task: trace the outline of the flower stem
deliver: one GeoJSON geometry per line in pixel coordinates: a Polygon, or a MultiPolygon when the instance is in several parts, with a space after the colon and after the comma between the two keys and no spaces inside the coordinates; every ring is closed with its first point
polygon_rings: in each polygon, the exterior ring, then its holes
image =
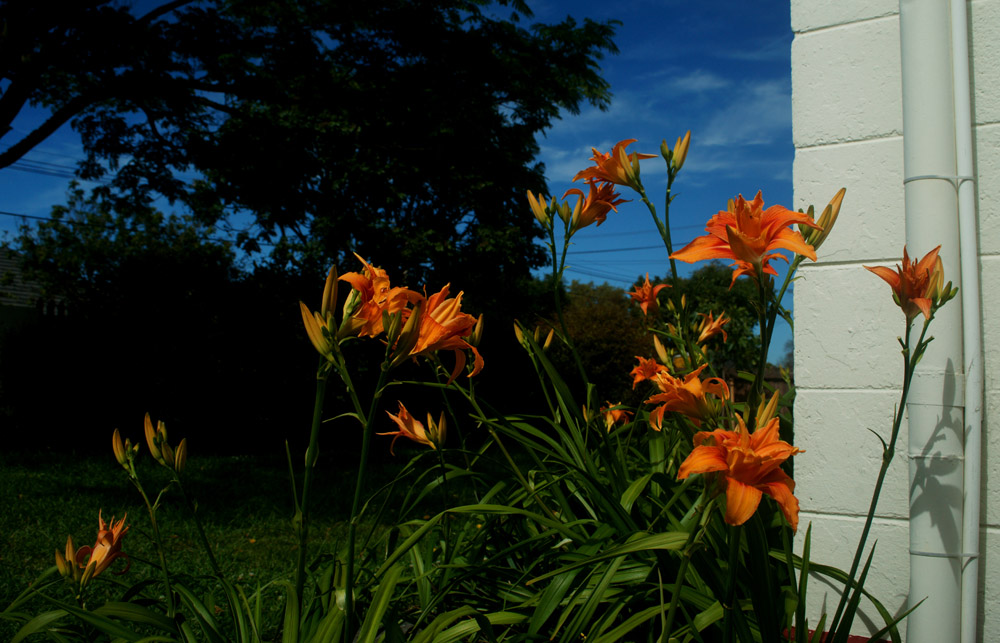
{"type": "Polygon", "coordinates": [[[699,510],[700,515],[696,524],[692,526],[682,551],[681,562],[678,572],[665,625],[661,638],[661,643],[666,643],[670,638],[682,589],[686,576],[697,535],[703,532],[706,526],[707,510],[711,503],[706,502],[706,494],[704,490],[699,499],[701,506],[699,510]]]}
{"type": "Polygon", "coordinates": [[[161,569],[163,576],[167,601],[167,616],[173,620],[176,613],[176,607],[174,603],[174,597],[161,536],[158,527],[156,519],[156,506],[151,503],[144,489],[136,476],[130,475],[131,480],[141,495],[149,513],[154,540],[156,544],[161,569]]]}
{"type": "Polygon", "coordinates": [[[589,380],[579,354],[573,342],[565,321],[560,294],[560,288],[562,284],[566,258],[569,244],[570,232],[570,223],[566,222],[565,227],[561,257],[557,258],[554,226],[550,226],[549,230],[550,236],[550,248],[552,252],[553,280],[552,278],[553,295],[557,316],[560,325],[562,338],[572,354],[583,385],[586,389],[589,380]]]}
{"type": "Polygon", "coordinates": [[[733,613],[737,608],[735,595],[736,591],[738,566],[743,525],[729,527],[729,534],[728,579],[726,591],[726,596],[723,606],[725,612],[723,628],[723,643],[731,643],[734,630],[732,623],[733,613]]]}
{"type": "Polygon", "coordinates": [[[204,530],[195,506],[186,493],[178,475],[175,470],[173,478],[180,491],[184,501],[192,515],[198,532],[200,537],[201,543],[206,552],[211,566],[217,578],[223,580],[223,574],[215,558],[210,544],[204,530]]]}
{"type": "Polygon", "coordinates": [[[830,632],[836,631],[854,582],[863,552],[873,521],[882,486],[893,457],[908,394],[914,371],[923,351],[926,347],[924,339],[932,317],[925,320],[915,349],[911,352],[910,347],[911,326],[908,320],[907,325],[903,352],[904,358],[904,376],[900,401],[895,413],[890,439],[883,447],[882,462],[873,493],[863,530],[861,534],[846,584],[830,627],[830,632]]]}
{"type": "Polygon", "coordinates": [[[387,345],[387,356],[380,369],[379,379],[374,392],[367,415],[362,415],[359,408],[358,413],[363,425],[362,444],[349,524],[345,587],[345,641],[354,641],[353,620],[355,573],[355,552],[357,528],[359,520],[359,510],[365,481],[368,456],[374,425],[374,417],[387,380],[390,362],[388,354],[393,347],[387,345]]]}
{"type": "Polygon", "coordinates": [[[295,584],[296,594],[301,611],[306,574],[305,569],[307,558],[309,518],[309,494],[315,466],[318,458],[319,438],[319,431],[322,421],[322,415],[329,370],[321,363],[317,375],[316,390],[312,422],[309,443],[305,456],[305,467],[301,495],[301,503],[298,508],[299,518],[299,546],[295,577],[295,584]]]}
{"type": "Polygon", "coordinates": [[[669,256],[673,254],[671,235],[669,225],[669,204],[672,199],[670,193],[673,180],[673,174],[668,174],[668,183],[665,200],[665,212],[663,222],[657,215],[655,207],[648,198],[643,186],[639,184],[637,191],[650,213],[667,250],[670,264],[671,272],[674,283],[676,283],[678,276],[675,260],[669,256]]]}

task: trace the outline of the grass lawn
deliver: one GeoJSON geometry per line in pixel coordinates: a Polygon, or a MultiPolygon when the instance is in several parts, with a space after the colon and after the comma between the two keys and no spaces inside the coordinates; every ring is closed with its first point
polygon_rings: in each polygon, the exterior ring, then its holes
{"type": "MultiPolygon", "coordinates": [[[[123,579],[130,585],[145,577],[159,578],[144,561],[157,559],[150,532],[150,520],[142,499],[112,455],[109,441],[107,454],[80,456],[63,453],[0,453],[0,536],[4,541],[0,551],[0,611],[54,562],[54,551],[64,549],[69,534],[77,547],[94,544],[100,509],[106,520],[127,514],[130,528],[122,549],[131,556],[132,567],[123,579]]],[[[216,557],[226,576],[249,592],[273,580],[292,578],[298,544],[291,523],[293,508],[285,453],[270,456],[191,456],[183,476],[188,494],[195,501],[216,557]]],[[[312,497],[311,553],[333,552],[345,538],[353,488],[354,467],[335,466],[321,458],[312,497]]],[[[160,531],[166,543],[170,573],[203,577],[211,574],[210,567],[180,493],[173,488],[165,494],[157,515],[160,531]]],[[[151,500],[168,480],[166,472],[147,457],[141,458],[139,474],[151,500]]],[[[388,481],[406,458],[399,457],[400,464],[375,465],[371,475],[373,489],[388,481]]],[[[275,588],[265,609],[272,614],[265,621],[278,627],[284,592],[275,588]]],[[[0,619],[0,640],[9,640],[16,630],[0,619]]],[[[50,609],[40,602],[29,610],[35,613],[50,609]]],[[[116,560],[112,570],[124,569],[126,563],[116,560]]],[[[59,599],[72,600],[69,587],[59,599]]]]}

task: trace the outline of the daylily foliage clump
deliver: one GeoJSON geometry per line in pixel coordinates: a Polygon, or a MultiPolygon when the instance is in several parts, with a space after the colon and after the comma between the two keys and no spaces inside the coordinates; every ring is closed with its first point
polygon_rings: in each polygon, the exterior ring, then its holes
{"type": "MultiPolygon", "coordinates": [[[[556,315],[517,322],[512,330],[535,374],[511,385],[510,396],[536,385],[545,412],[501,413],[476,393],[476,382],[487,363],[480,351],[485,319],[463,311],[463,290],[411,288],[357,254],[353,272],[329,271],[317,311],[300,303],[305,338],[317,353],[315,402],[303,467],[288,453],[295,548],[288,561],[288,576],[269,587],[243,588],[220,568],[181,480],[188,457],[187,439],[171,446],[165,425],[146,416],[143,431],[147,451],[115,430],[111,452],[145,502],[149,523],[102,520],[95,545],[75,550],[71,537],[56,555],[56,567],[71,589],[72,600],[57,597],[57,580],[28,591],[55,605],[53,611],[24,621],[22,635],[45,631],[80,641],[95,633],[123,640],[263,640],[260,604],[276,595],[284,604],[281,641],[601,641],[719,641],[807,643],[810,628],[829,629],[833,640],[845,640],[861,601],[867,567],[857,573],[878,496],[898,435],[902,411],[897,412],[885,449],[870,512],[850,571],[814,567],[845,586],[832,620],[804,611],[810,557],[808,528],[801,551],[793,551],[792,536],[802,526],[792,467],[816,466],[794,444],[791,418],[792,382],[765,382],[766,357],[777,316],[794,323],[781,301],[801,262],[813,260],[837,219],[846,191],[838,192],[819,216],[765,203],[759,190],[750,202],[739,195],[707,220],[705,234],[675,252],[670,233],[671,189],[689,154],[690,131],[659,151],[667,170],[665,209],[659,214],[648,197],[639,169],[657,155],[626,150],[635,140],[620,141],[608,154],[593,149],[592,164],[575,175],[585,189],[569,189],[560,200],[528,192],[524,216],[533,216],[548,237],[556,315]],[[599,228],[625,201],[616,190],[631,190],[646,207],[664,243],[669,276],[651,281],[649,271],[626,296],[640,309],[648,335],[648,349],[620,379],[643,396],[637,408],[611,403],[592,383],[562,314],[562,282],[569,239],[591,225],[599,228]],[[679,282],[675,260],[694,262],[711,259],[730,261],[733,281],[749,278],[756,286],[760,348],[756,362],[740,364],[740,381],[725,378],[712,359],[713,347],[729,340],[726,311],[697,310],[671,286],[679,282]],[[320,544],[311,535],[314,476],[322,443],[348,432],[361,433],[346,541],[320,544]],[[213,575],[207,582],[227,606],[220,608],[188,587],[189,580],[172,572],[156,520],[162,497],[176,487],[196,522],[213,575]],[[131,563],[122,540],[129,530],[146,532],[156,545],[157,560],[142,562],[156,572],[128,588],[119,599],[94,608],[89,589],[119,557],[131,563]],[[411,458],[389,489],[368,490],[366,469],[372,447],[411,458]],[[152,500],[140,479],[143,452],[170,476],[168,485],[152,500]],[[358,369],[347,346],[360,341],[382,353],[374,368],[358,369]],[[555,343],[573,354],[576,373],[561,374],[547,354],[555,343]],[[350,407],[327,411],[327,385],[342,385],[350,407]],[[405,500],[392,507],[386,500],[395,486],[406,489],[405,500]],[[359,371],[376,380],[356,386],[359,371]],[[789,263],[782,277],[774,261],[789,263]]],[[[868,268],[889,284],[906,323],[904,355],[907,383],[927,343],[927,324],[956,291],[945,280],[937,248],[915,263],[904,248],[901,268],[868,268]],[[919,339],[910,347],[911,324],[923,314],[919,339]]],[[[866,597],[886,616],[884,633],[897,639],[896,622],[873,597],[866,597]]]]}

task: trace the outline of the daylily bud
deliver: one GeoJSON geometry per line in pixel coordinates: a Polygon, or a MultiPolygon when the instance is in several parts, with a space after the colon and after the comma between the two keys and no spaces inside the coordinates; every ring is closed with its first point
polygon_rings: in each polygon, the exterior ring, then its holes
{"type": "Polygon", "coordinates": [[[162,457],[161,464],[173,468],[175,461],[174,449],[165,440],[161,442],[160,446],[163,458],[162,457]]]}
{"type": "Polygon", "coordinates": [[[653,335],[654,348],[660,362],[665,365],[671,363],[667,352],[664,346],[657,335],[653,335]]]}
{"type": "Polygon", "coordinates": [[[527,194],[529,205],[536,219],[547,229],[551,223],[551,218],[546,209],[540,194],[537,199],[534,194],[529,190],[527,194]]]}
{"type": "Polygon", "coordinates": [[[65,556],[58,550],[55,551],[55,560],[57,568],[61,576],[68,579],[79,580],[80,570],[76,562],[77,552],[72,540],[72,536],[68,536],[65,551],[65,556]]]}
{"type": "Polygon", "coordinates": [[[540,342],[541,336],[541,326],[536,326],[533,332],[533,338],[536,344],[540,342]]]}
{"type": "Polygon", "coordinates": [[[754,427],[763,427],[774,418],[778,407],[779,395],[776,390],[766,404],[762,401],[757,410],[754,427]]]}
{"type": "Polygon", "coordinates": [[[177,473],[181,473],[185,466],[187,458],[187,445],[186,438],[181,440],[181,441],[176,450],[174,462],[174,469],[177,473]]]}
{"type": "Polygon", "coordinates": [[[673,151],[673,160],[675,168],[675,172],[681,169],[685,161],[690,141],[690,130],[688,130],[683,138],[679,137],[678,138],[673,151]]]}
{"type": "Polygon", "coordinates": [[[395,343],[398,337],[402,324],[402,311],[390,314],[387,310],[382,310],[382,321],[383,327],[386,333],[386,337],[387,343],[391,345],[395,343]]]}
{"type": "Polygon", "coordinates": [[[144,428],[147,445],[153,458],[158,461],[162,461],[162,456],[157,444],[157,432],[154,430],[151,419],[148,413],[145,416],[145,424],[144,428]]]}
{"type": "Polygon", "coordinates": [[[361,302],[361,296],[357,290],[352,289],[345,301],[342,311],[342,320],[341,330],[343,330],[343,326],[347,325],[355,311],[361,302]]]}
{"type": "Polygon", "coordinates": [[[83,572],[80,582],[81,587],[86,586],[95,574],[97,568],[97,564],[93,562],[89,562],[83,572]]]}
{"type": "MultiPolygon", "coordinates": [[[[805,239],[814,229],[804,224],[800,223],[796,225],[800,233],[805,239]]],[[[810,218],[815,219],[814,212],[814,206],[810,205],[807,210],[803,211],[800,207],[798,212],[804,214],[808,215],[810,218]]]]}
{"type": "MultiPolygon", "coordinates": [[[[65,578],[70,578],[79,582],[81,571],[77,563],[78,554],[73,542],[72,537],[68,535],[65,550],[65,556],[64,560],[66,567],[65,572],[61,567],[59,571],[65,578]]],[[[57,558],[57,567],[58,565],[58,556],[57,558]]]]}
{"type": "Polygon", "coordinates": [[[65,578],[71,578],[72,573],[63,555],[59,550],[55,550],[55,561],[59,574],[65,578]]]}
{"type": "Polygon", "coordinates": [[[514,332],[517,340],[520,345],[525,345],[524,337],[519,325],[516,321],[514,327],[514,332]]]}
{"type": "Polygon", "coordinates": [[[325,357],[329,357],[332,352],[332,346],[329,340],[323,331],[325,323],[322,317],[317,313],[311,312],[305,304],[300,301],[300,310],[305,328],[308,336],[311,342],[318,352],[325,357]]]}
{"type": "Polygon", "coordinates": [[[554,328],[550,328],[550,329],[547,335],[544,343],[542,347],[543,351],[547,351],[550,347],[553,340],[554,334],[554,328]]]}
{"type": "Polygon", "coordinates": [[[427,413],[427,436],[435,448],[442,448],[446,440],[446,419],[444,411],[442,411],[438,421],[434,422],[430,413],[427,413]]]}
{"type": "Polygon", "coordinates": [[[122,440],[118,429],[115,429],[113,435],[113,451],[116,459],[120,465],[127,468],[127,461],[126,450],[122,440]]]}
{"type": "Polygon", "coordinates": [[[570,233],[572,234],[582,227],[580,223],[580,219],[584,202],[584,198],[582,196],[577,199],[569,216],[570,222],[570,233]]]}
{"type": "Polygon", "coordinates": [[[477,320],[477,322],[468,340],[469,344],[475,347],[478,347],[481,341],[484,330],[484,315],[480,314],[477,320]]]}
{"type": "Polygon", "coordinates": [[[569,225],[573,218],[573,215],[569,203],[565,202],[557,204],[554,196],[551,203],[551,209],[556,211],[558,215],[565,225],[569,225]]]}
{"type": "MultiPolygon", "coordinates": [[[[420,321],[423,303],[414,307],[406,323],[401,330],[393,353],[393,357],[390,363],[390,368],[394,368],[409,356],[412,350],[416,345],[419,339],[420,321]]],[[[392,317],[398,318],[401,316],[397,314],[392,317]]]]}
{"type": "MultiPolygon", "coordinates": [[[[837,220],[843,199],[846,193],[846,188],[841,188],[822,212],[817,223],[821,229],[809,229],[809,233],[805,235],[805,240],[807,244],[813,246],[814,250],[819,248],[828,236],[837,220]]],[[[812,207],[810,207],[810,216],[812,213],[812,207]]]]}
{"type": "Polygon", "coordinates": [[[320,310],[320,314],[325,320],[330,315],[337,300],[338,288],[338,277],[336,267],[330,267],[324,289],[323,297],[320,310]]]}

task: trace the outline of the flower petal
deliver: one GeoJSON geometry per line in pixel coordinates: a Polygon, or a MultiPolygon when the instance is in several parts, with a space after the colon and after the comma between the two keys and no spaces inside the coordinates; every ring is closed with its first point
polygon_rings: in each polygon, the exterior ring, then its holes
{"type": "Polygon", "coordinates": [[[731,525],[740,525],[746,522],[753,514],[759,505],[762,495],[762,491],[728,476],[727,478],[725,522],[731,525]]]}

